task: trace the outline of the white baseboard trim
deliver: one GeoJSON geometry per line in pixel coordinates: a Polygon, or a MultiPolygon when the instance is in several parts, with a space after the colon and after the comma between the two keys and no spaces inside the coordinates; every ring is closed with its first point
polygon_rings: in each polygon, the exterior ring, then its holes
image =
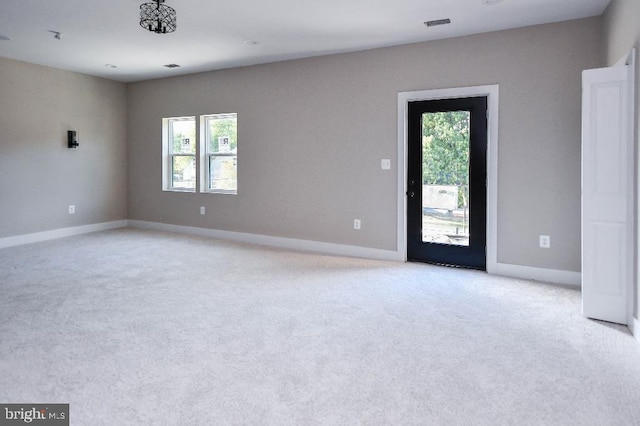
{"type": "Polygon", "coordinates": [[[14,246],[39,242],[78,235],[126,227],[128,220],[121,220],[119,221],[115,221],[65,228],[58,229],[47,231],[0,238],[0,248],[5,248],[14,246]]]}
{"type": "Polygon", "coordinates": [[[581,287],[581,272],[576,272],[550,269],[533,267],[501,263],[496,263],[492,269],[488,271],[491,274],[506,276],[516,278],[527,279],[576,287],[581,287]]]}
{"type": "MultiPolygon", "coordinates": [[[[115,221],[53,230],[9,237],[0,238],[0,248],[15,246],[119,228],[130,227],[188,234],[259,245],[302,251],[342,256],[401,262],[405,261],[403,252],[313,241],[236,232],[135,220],[121,220],[115,221]]],[[[487,272],[492,274],[559,284],[580,287],[581,283],[581,274],[577,272],[564,271],[500,263],[496,263],[487,272]]],[[[635,337],[640,340],[640,323],[634,318],[635,337]]]]}
{"type": "Polygon", "coordinates": [[[632,322],[629,326],[629,328],[632,334],[639,343],[640,343],[640,321],[639,319],[634,317],[632,322]]]}
{"type": "MultiPolygon", "coordinates": [[[[392,261],[405,262],[404,254],[400,252],[337,244],[313,241],[261,235],[220,230],[135,220],[128,220],[129,226],[137,228],[189,234],[259,245],[295,250],[334,255],[392,261]]],[[[579,287],[581,283],[581,274],[577,272],[555,270],[508,264],[496,263],[494,268],[486,272],[493,274],[579,287]]]]}
{"type": "Polygon", "coordinates": [[[394,251],[368,248],[338,244],[305,240],[287,238],[219,230],[206,228],[193,227],[135,220],[128,220],[128,225],[135,228],[182,233],[239,242],[286,249],[333,255],[391,261],[404,261],[402,254],[394,251]]]}

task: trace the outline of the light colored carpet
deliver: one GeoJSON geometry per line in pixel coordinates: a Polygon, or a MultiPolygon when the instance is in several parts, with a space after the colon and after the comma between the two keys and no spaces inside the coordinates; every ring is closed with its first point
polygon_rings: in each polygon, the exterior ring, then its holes
{"type": "Polygon", "coordinates": [[[640,346],[624,327],[588,320],[580,316],[580,293],[575,290],[461,270],[418,264],[403,264],[297,253],[195,237],[129,229],[122,229],[0,250],[0,402],[70,402],[71,425],[191,425],[202,424],[337,425],[484,424],[551,425],[640,425],[640,346]]]}

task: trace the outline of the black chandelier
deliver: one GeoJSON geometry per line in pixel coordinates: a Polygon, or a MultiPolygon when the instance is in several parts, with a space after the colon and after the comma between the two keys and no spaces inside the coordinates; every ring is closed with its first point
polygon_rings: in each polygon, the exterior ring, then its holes
{"type": "Polygon", "coordinates": [[[162,4],[166,0],[154,0],[153,2],[145,3],[140,6],[140,26],[152,32],[159,34],[163,34],[170,33],[176,30],[176,11],[170,7],[162,4]]]}

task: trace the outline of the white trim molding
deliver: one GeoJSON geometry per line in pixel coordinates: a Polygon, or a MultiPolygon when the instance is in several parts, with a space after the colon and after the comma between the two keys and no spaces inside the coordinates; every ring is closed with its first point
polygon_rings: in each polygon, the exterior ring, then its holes
{"type": "Polygon", "coordinates": [[[491,85],[403,92],[398,93],[397,119],[398,127],[397,154],[398,158],[397,235],[397,252],[404,262],[407,258],[406,247],[407,236],[406,231],[406,205],[408,148],[407,133],[408,103],[414,101],[486,96],[488,104],[487,137],[487,235],[486,268],[488,273],[497,274],[497,229],[498,139],[499,84],[491,85]]]}
{"type": "MultiPolygon", "coordinates": [[[[0,238],[0,248],[4,248],[90,233],[128,227],[194,235],[270,247],[331,255],[362,258],[398,262],[406,262],[405,253],[394,251],[314,241],[245,233],[144,221],[136,220],[122,220],[60,229],[8,237],[0,238]]],[[[495,263],[492,274],[511,277],[580,287],[580,272],[553,270],[525,266],[495,263]]],[[[640,323],[635,319],[636,338],[640,341],[640,323]]]]}
{"type": "MultiPolygon", "coordinates": [[[[228,231],[136,220],[128,220],[129,226],[135,228],[194,235],[257,245],[293,250],[333,255],[399,262],[405,262],[406,260],[401,253],[394,251],[305,240],[228,231]]],[[[497,275],[579,287],[581,282],[581,274],[577,272],[565,271],[506,264],[496,264],[492,273],[497,275]]]]}
{"type": "MultiPolygon", "coordinates": [[[[633,275],[629,288],[628,295],[628,324],[631,332],[640,343],[640,324],[634,316],[634,303],[638,300],[638,308],[640,311],[640,278],[638,268],[640,264],[640,236],[638,236],[640,220],[640,209],[638,209],[638,200],[640,200],[640,173],[636,172],[635,181],[636,186],[634,195],[635,197],[636,210],[634,220],[634,225],[635,249],[633,275]]],[[[619,60],[628,66],[630,91],[632,95],[632,100],[630,104],[629,119],[630,132],[632,139],[632,146],[636,149],[635,156],[636,163],[634,169],[640,164],[640,149],[638,149],[638,139],[640,135],[637,131],[638,125],[634,102],[637,83],[636,80],[637,64],[636,55],[636,48],[632,48],[627,57],[619,60]]]]}
{"type": "MultiPolygon", "coordinates": [[[[640,325],[634,315],[634,303],[636,299],[640,302],[638,294],[640,291],[640,278],[638,268],[640,264],[640,237],[638,233],[640,230],[638,226],[640,222],[640,209],[636,209],[634,219],[632,222],[635,229],[632,233],[635,239],[634,248],[636,252],[633,257],[634,266],[628,290],[628,302],[627,307],[628,317],[627,326],[634,335],[640,342],[640,325]]],[[[633,48],[612,66],[614,67],[621,67],[628,66],[628,75],[629,91],[632,95],[628,113],[628,119],[629,131],[632,139],[631,143],[635,150],[635,161],[634,170],[640,162],[640,149],[638,149],[638,138],[635,106],[636,70],[636,48],[633,48]]],[[[640,174],[636,173],[635,178],[635,190],[634,194],[636,207],[640,196],[640,174]]]]}
{"type": "Polygon", "coordinates": [[[581,288],[581,273],[577,272],[542,268],[502,263],[495,263],[492,274],[510,277],[537,281],[565,285],[578,288],[581,288]]]}
{"type": "Polygon", "coordinates": [[[322,242],[253,234],[186,226],[135,220],[128,220],[129,227],[145,229],[188,234],[257,245],[274,247],[278,248],[333,255],[391,261],[403,261],[395,251],[369,248],[322,242]]]}
{"type": "Polygon", "coordinates": [[[118,221],[115,221],[65,228],[8,237],[0,238],[0,248],[4,248],[26,244],[51,240],[61,238],[96,232],[126,227],[128,222],[127,220],[122,220],[118,221]]]}

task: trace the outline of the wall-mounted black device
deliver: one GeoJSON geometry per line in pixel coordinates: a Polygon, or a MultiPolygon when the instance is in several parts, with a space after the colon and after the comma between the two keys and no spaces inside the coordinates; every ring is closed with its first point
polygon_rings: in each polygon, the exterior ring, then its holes
{"type": "Polygon", "coordinates": [[[68,133],[68,148],[77,148],[79,145],[77,134],[77,130],[69,130],[68,133]]]}

